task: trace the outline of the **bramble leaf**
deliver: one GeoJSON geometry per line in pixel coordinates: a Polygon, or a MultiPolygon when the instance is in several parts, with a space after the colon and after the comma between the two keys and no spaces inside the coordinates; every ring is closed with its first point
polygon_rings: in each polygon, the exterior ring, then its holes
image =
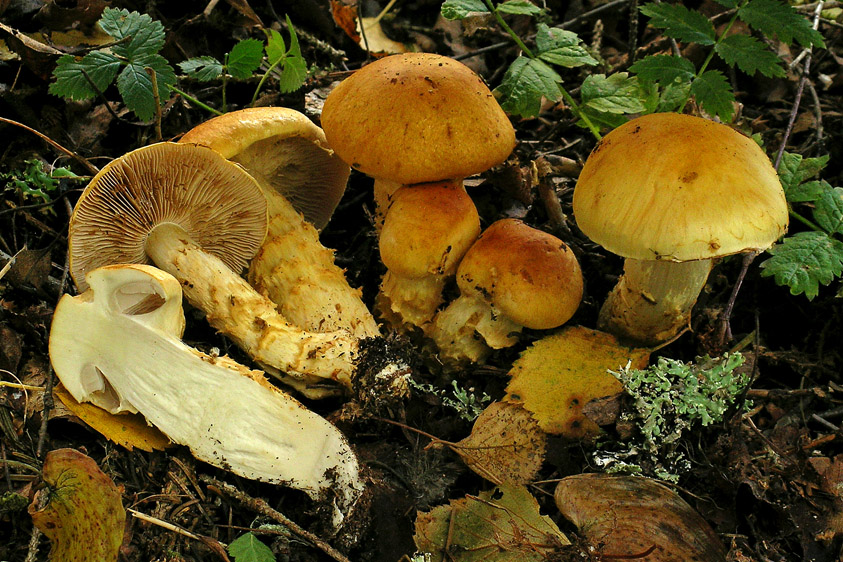
{"type": "Polygon", "coordinates": [[[456,20],[463,19],[467,17],[479,14],[489,13],[488,6],[481,0],[448,0],[442,4],[441,13],[444,18],[450,20],[456,20]]]}
{"type": "Polygon", "coordinates": [[[231,542],[228,547],[229,554],[234,558],[235,562],[275,562],[276,558],[271,549],[258,539],[254,533],[248,532],[231,542]]]}
{"type": "Polygon", "coordinates": [[[147,67],[155,71],[159,99],[165,99],[168,95],[170,86],[175,84],[176,80],[174,71],[165,58],[157,54],[138,57],[138,58],[123,69],[117,77],[117,86],[127,108],[134,112],[140,120],[145,121],[151,120],[155,114],[155,99],[152,86],[152,78],[146,70],[147,67]]]}
{"type": "Polygon", "coordinates": [[[657,3],[647,3],[639,8],[640,12],[650,18],[650,25],[664,29],[664,33],[670,37],[682,41],[696,43],[702,45],[713,45],[717,39],[713,24],[701,13],[687,8],[680,4],[657,3]]]}
{"type": "Polygon", "coordinates": [[[637,78],[625,72],[619,72],[608,76],[601,74],[590,75],[583,82],[581,89],[582,105],[601,112],[616,114],[626,114],[643,112],[645,108],[642,99],[642,93],[637,78]]]}
{"type": "Polygon", "coordinates": [[[234,78],[243,80],[248,79],[259,66],[263,58],[263,52],[264,46],[262,41],[255,39],[244,39],[235,44],[231,51],[226,57],[226,68],[229,74],[234,78]]]}
{"type": "Polygon", "coordinates": [[[629,69],[646,81],[654,82],[665,84],[671,82],[691,82],[694,78],[696,74],[696,70],[692,62],[685,58],[680,56],[666,55],[650,55],[634,63],[629,69]]]}
{"type": "Polygon", "coordinates": [[[751,27],[768,36],[776,35],[780,40],[788,44],[795,40],[804,47],[814,46],[819,47],[825,47],[822,35],[817,30],[813,29],[809,21],[797,12],[789,5],[778,0],[750,0],[738,9],[738,17],[751,27]]]}
{"type": "Polygon", "coordinates": [[[740,70],[751,76],[758,72],[768,77],[782,77],[786,74],[777,55],[766,48],[760,41],[749,35],[736,34],[723,38],[715,47],[715,51],[729,65],[737,65],[740,70]]]}
{"type": "Polygon", "coordinates": [[[535,15],[540,13],[544,10],[527,0],[507,0],[497,6],[497,11],[502,13],[518,15],[535,15]]]}
{"type": "Polygon", "coordinates": [[[536,40],[537,56],[546,62],[568,68],[572,68],[584,65],[595,65],[599,63],[588,52],[579,37],[573,32],[555,28],[551,28],[545,24],[541,23],[537,27],[536,40]]]}
{"type": "Polygon", "coordinates": [[[707,112],[718,116],[722,121],[727,122],[731,121],[734,111],[734,95],[728,82],[723,74],[717,70],[708,70],[692,82],[690,92],[695,97],[698,104],[707,112]]]}
{"type": "Polygon", "coordinates": [[[778,285],[789,287],[792,295],[804,294],[810,301],[818,295],[820,284],[827,285],[843,273],[843,242],[833,238],[824,232],[814,231],[806,231],[784,238],[781,243],[774,246],[767,251],[772,256],[761,264],[761,275],[765,277],[773,276],[778,285]]]}
{"type": "Polygon", "coordinates": [[[111,84],[120,68],[121,64],[120,60],[110,53],[99,51],[94,51],[79,59],[71,55],[64,55],[59,58],[53,74],[57,81],[50,84],[48,91],[54,95],[75,100],[91,99],[97,95],[97,91],[102,92],[111,84]]]}
{"type": "Polygon", "coordinates": [[[843,188],[838,187],[824,191],[816,201],[813,216],[818,225],[831,234],[843,234],[843,188]]]}
{"type": "Polygon", "coordinates": [[[541,98],[545,97],[550,100],[555,101],[559,100],[562,94],[559,85],[562,81],[561,77],[549,66],[541,60],[518,56],[507,70],[500,85],[494,91],[498,97],[502,108],[510,114],[531,117],[538,115],[541,107],[541,98]]]}
{"type": "Polygon", "coordinates": [[[216,58],[209,56],[201,56],[192,58],[178,63],[179,68],[188,76],[202,82],[210,81],[220,77],[223,71],[223,65],[216,58]]]}
{"type": "Polygon", "coordinates": [[[162,23],[153,19],[147,14],[142,14],[124,9],[106,8],[102,14],[99,24],[104,31],[118,41],[124,41],[111,47],[112,52],[116,55],[131,60],[136,57],[158,53],[165,43],[165,31],[162,23]]]}

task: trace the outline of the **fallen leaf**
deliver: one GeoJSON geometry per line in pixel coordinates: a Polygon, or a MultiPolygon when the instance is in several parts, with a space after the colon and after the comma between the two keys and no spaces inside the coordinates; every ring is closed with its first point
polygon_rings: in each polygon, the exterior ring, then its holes
{"type": "Polygon", "coordinates": [[[226,0],[228,4],[234,8],[239,12],[255,27],[263,27],[263,23],[258,15],[254,11],[246,0],[226,0]]]}
{"type": "Polygon", "coordinates": [[[100,470],[95,461],[75,449],[57,449],[47,454],[42,471],[42,478],[47,487],[38,493],[28,509],[34,524],[48,537],[52,544],[49,560],[57,562],[99,562],[116,560],[123,538],[126,514],[121,501],[121,493],[109,477],[100,470]]]}
{"type": "Polygon", "coordinates": [[[505,402],[495,402],[487,407],[476,420],[470,435],[457,443],[449,444],[450,448],[461,457],[467,466],[484,478],[495,484],[524,484],[531,481],[542,465],[546,443],[546,437],[530,413],[519,405],[505,402]]]}
{"type": "Polygon", "coordinates": [[[149,425],[144,417],[139,414],[125,414],[115,415],[89,403],[78,403],[62,385],[58,383],[53,392],[69,410],[93,429],[115,443],[129,450],[136,447],[144,451],[162,450],[174,446],[166,436],[157,429],[149,425]]]}
{"type": "Polygon", "coordinates": [[[534,497],[522,486],[501,485],[490,491],[452,501],[447,505],[439,506],[426,513],[419,513],[416,520],[415,543],[420,552],[431,554],[430,562],[538,562],[549,559],[561,546],[571,544],[549,517],[540,515],[538,504],[534,497]]]}
{"type": "Polygon", "coordinates": [[[515,361],[509,373],[511,380],[507,387],[505,401],[521,404],[532,413],[544,432],[572,438],[582,438],[595,435],[600,431],[598,425],[586,418],[582,411],[584,405],[594,399],[613,395],[622,391],[622,385],[609,371],[618,369],[630,362],[633,369],[646,367],[649,355],[649,350],[624,347],[610,334],[572,325],[538,340],[515,361]]]}
{"type": "Polygon", "coordinates": [[[357,10],[356,5],[350,5],[338,0],[331,0],[331,11],[333,19],[337,26],[341,28],[350,38],[359,43],[360,37],[357,28],[357,10]]]}
{"type": "Polygon", "coordinates": [[[582,474],[563,478],[555,490],[555,502],[561,512],[599,552],[603,559],[632,559],[650,562],[724,562],[726,551],[717,535],[703,518],[676,493],[657,481],[649,478],[600,474],[582,474]]]}
{"type": "Polygon", "coordinates": [[[360,46],[373,55],[385,55],[403,53],[408,51],[407,47],[402,43],[390,39],[384,32],[378,18],[370,18],[362,17],[357,20],[356,29],[357,33],[361,38],[359,42],[360,46]]]}
{"type": "Polygon", "coordinates": [[[5,277],[13,285],[20,288],[25,287],[34,287],[40,290],[49,275],[51,268],[51,253],[47,250],[31,250],[24,248],[15,254],[15,259],[5,277]]]}

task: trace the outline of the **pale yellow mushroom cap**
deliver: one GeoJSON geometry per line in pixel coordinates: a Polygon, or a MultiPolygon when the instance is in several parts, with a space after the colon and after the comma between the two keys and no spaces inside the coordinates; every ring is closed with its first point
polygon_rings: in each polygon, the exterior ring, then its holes
{"type": "Polygon", "coordinates": [[[578,261],[566,244],[554,236],[531,227],[516,219],[502,219],[489,226],[464,256],[457,273],[458,286],[463,294],[480,294],[495,308],[517,324],[533,329],[547,329],[559,326],[571,318],[579,306],[583,293],[583,278],[578,261]]]}
{"type": "Polygon", "coordinates": [[[609,133],[593,150],[580,174],[573,196],[574,216],[582,232],[609,251],[627,258],[680,261],[707,259],[748,251],[766,249],[785,233],[788,225],[788,210],[782,186],[768,157],[754,141],[728,126],[697,117],[670,113],[645,115],[628,122],[609,133]]]}
{"type": "Polygon", "coordinates": [[[425,53],[407,53],[382,58],[362,68],[339,84],[329,95],[324,104],[321,122],[330,145],[342,159],[356,169],[372,177],[404,184],[414,184],[466,177],[486,170],[504,161],[515,147],[515,134],[512,125],[484,82],[466,66],[447,57],[425,53]]]}

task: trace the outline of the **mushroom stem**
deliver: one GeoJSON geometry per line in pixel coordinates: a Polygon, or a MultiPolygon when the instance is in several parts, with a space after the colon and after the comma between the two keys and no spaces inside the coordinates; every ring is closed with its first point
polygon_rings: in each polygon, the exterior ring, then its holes
{"type": "Polygon", "coordinates": [[[698,260],[683,262],[675,262],[655,260],[639,260],[627,258],[624,264],[624,273],[606,300],[599,314],[598,327],[615,335],[645,345],[657,345],[669,340],[680,332],[689,322],[691,310],[705,284],[712,265],[712,260],[698,260]]]}
{"type": "Polygon", "coordinates": [[[229,337],[256,361],[294,376],[312,375],[333,380],[350,389],[358,353],[358,340],[345,331],[322,333],[306,332],[291,324],[278,312],[274,303],[256,291],[243,279],[230,270],[221,260],[203,251],[180,226],[170,223],[163,223],[154,228],[146,240],[145,251],[157,266],[171,274],[181,283],[186,298],[194,306],[206,312],[208,322],[215,328],[229,337]]]}
{"type": "Polygon", "coordinates": [[[462,294],[443,310],[438,313],[426,334],[433,339],[439,349],[440,355],[443,359],[452,359],[458,361],[482,362],[494,348],[498,349],[510,346],[516,341],[507,334],[520,331],[522,328],[500,314],[494,315],[490,306],[479,296],[462,294]]]}
{"type": "Polygon", "coordinates": [[[415,326],[423,326],[430,321],[443,301],[442,292],[447,280],[446,276],[410,277],[402,277],[388,270],[382,280],[381,291],[377,298],[376,305],[385,319],[395,326],[400,326],[403,322],[415,326]]]}

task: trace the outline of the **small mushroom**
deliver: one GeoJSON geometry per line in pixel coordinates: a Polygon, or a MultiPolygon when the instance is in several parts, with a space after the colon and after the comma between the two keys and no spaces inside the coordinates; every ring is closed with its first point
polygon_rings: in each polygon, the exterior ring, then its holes
{"type": "Polygon", "coordinates": [[[786,232],[789,214],[782,186],[768,157],[753,140],[725,125],[693,116],[664,113],[643,116],[628,122],[609,133],[591,152],[579,177],[572,199],[576,221],[583,233],[609,251],[625,257],[624,273],[600,310],[599,327],[611,333],[643,345],[655,345],[670,340],[689,324],[690,314],[716,258],[739,253],[764,251],[786,232]]]}
{"type": "Polygon", "coordinates": [[[337,527],[358,500],[363,488],[356,458],[345,438],[334,426],[267,382],[260,371],[252,371],[224,356],[209,356],[187,346],[181,340],[184,321],[181,284],[172,276],[150,265],[108,265],[88,272],[86,279],[87,290],[76,298],[66,294],[59,300],[52,323],[49,344],[51,363],[65,387],[78,402],[88,401],[113,413],[138,412],[176,443],[188,446],[195,457],[250,479],[286,485],[306,492],[311,498],[335,501],[334,523],[337,527]]]}
{"type": "Polygon", "coordinates": [[[428,334],[437,345],[443,358],[476,362],[483,360],[492,349],[501,349],[515,344],[518,340],[513,336],[524,328],[547,329],[558,327],[568,321],[579,307],[583,292],[583,279],[578,261],[566,244],[554,236],[531,227],[516,219],[502,219],[489,226],[467,252],[457,271],[457,281],[461,295],[437,314],[428,334]]]}

